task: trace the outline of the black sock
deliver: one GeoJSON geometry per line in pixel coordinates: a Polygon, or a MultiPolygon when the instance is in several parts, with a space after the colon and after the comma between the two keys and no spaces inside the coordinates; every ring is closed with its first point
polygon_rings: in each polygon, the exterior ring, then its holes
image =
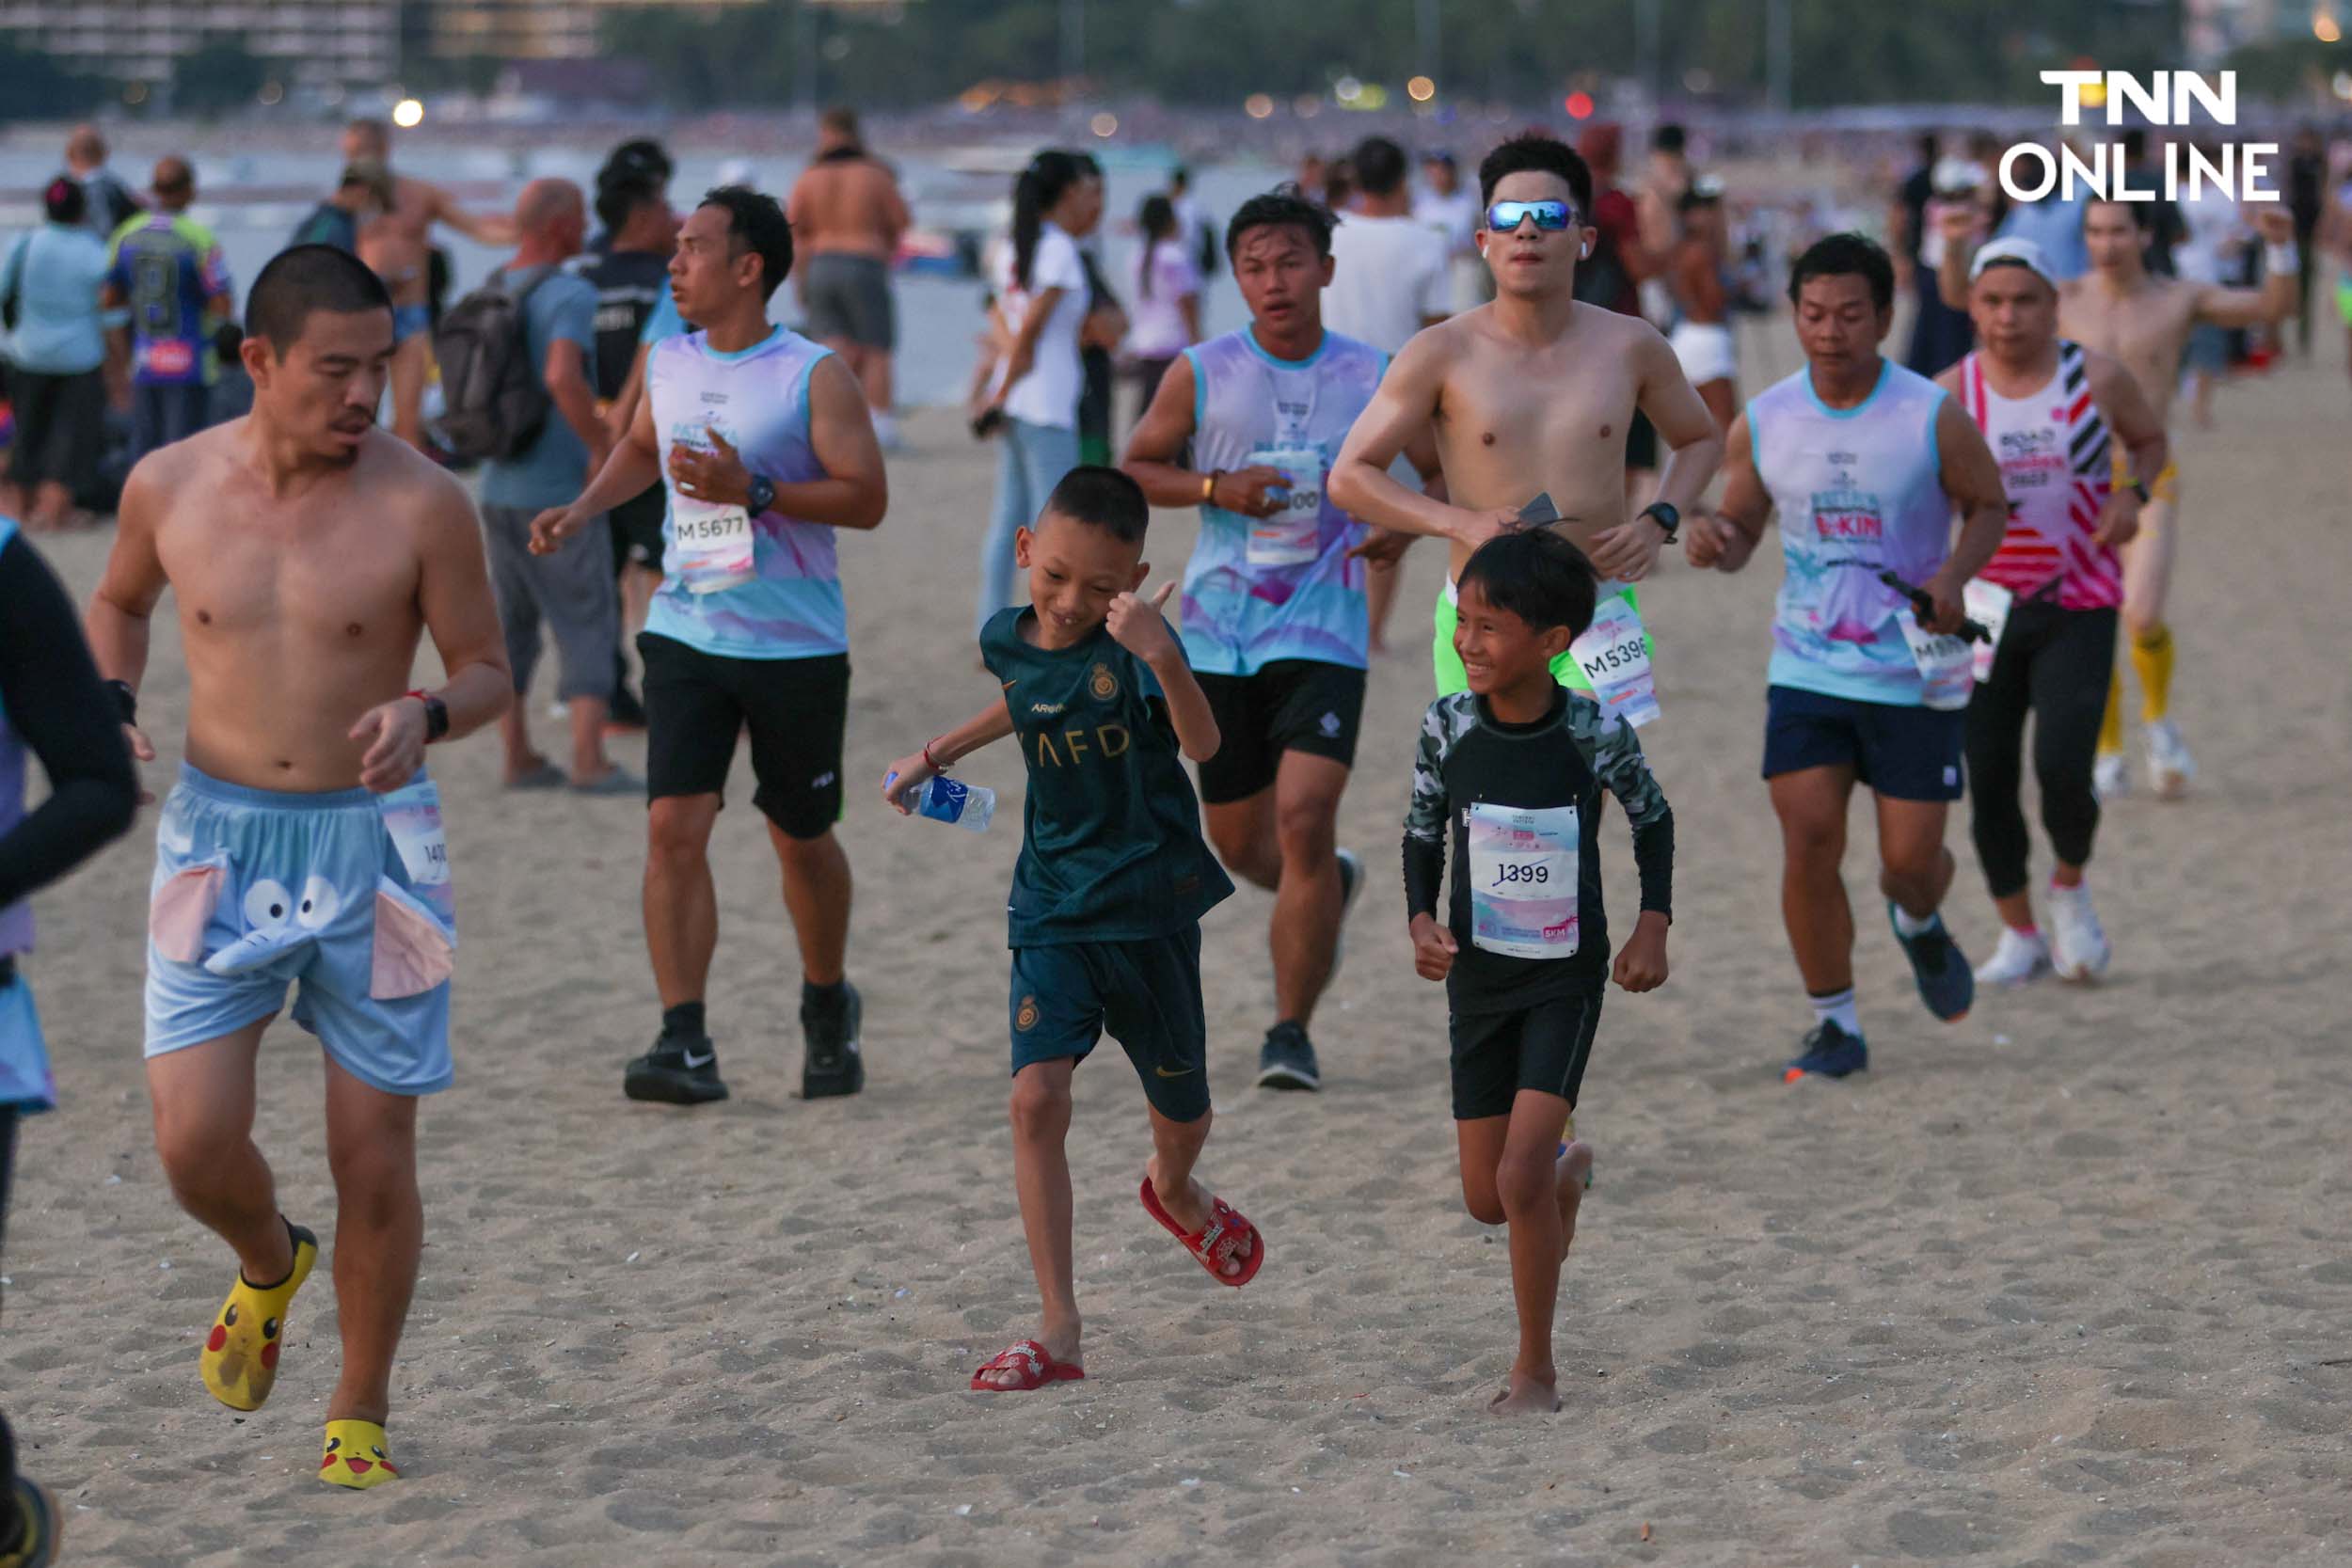
{"type": "Polygon", "coordinates": [[[819,986],[803,980],[802,995],[802,1006],[805,1010],[826,1013],[836,1011],[846,1006],[847,1001],[846,981],[837,981],[830,985],[819,986]]]}
{"type": "Polygon", "coordinates": [[[705,1004],[699,1000],[665,1008],[662,1017],[662,1033],[665,1037],[689,1038],[703,1037],[706,1033],[705,1004]]]}

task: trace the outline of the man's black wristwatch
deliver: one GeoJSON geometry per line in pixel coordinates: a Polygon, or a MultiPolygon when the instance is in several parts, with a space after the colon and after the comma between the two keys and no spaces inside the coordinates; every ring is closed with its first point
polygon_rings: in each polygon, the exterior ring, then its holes
{"type": "Polygon", "coordinates": [[[103,683],[115,700],[119,721],[124,726],[136,726],[136,691],[126,682],[117,678],[103,683]]]}
{"type": "Polygon", "coordinates": [[[776,487],[773,482],[762,476],[753,475],[748,487],[748,510],[753,516],[764,515],[773,508],[776,495],[776,487]]]}
{"type": "Polygon", "coordinates": [[[1676,544],[1679,524],[1679,511],[1673,504],[1658,500],[1645,508],[1637,516],[1653,518],[1663,531],[1665,545],[1676,544]]]}
{"type": "Polygon", "coordinates": [[[418,689],[405,694],[419,701],[424,708],[426,724],[426,744],[432,744],[445,737],[450,732],[450,717],[444,701],[440,697],[418,689]]]}

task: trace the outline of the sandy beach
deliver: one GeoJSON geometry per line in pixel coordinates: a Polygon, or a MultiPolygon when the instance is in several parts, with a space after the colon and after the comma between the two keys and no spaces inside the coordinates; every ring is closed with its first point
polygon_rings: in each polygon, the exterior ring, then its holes
{"type": "MultiPolygon", "coordinates": [[[[2112,807],[2092,875],[2117,955],[2105,985],[1986,995],[1956,1027],[1928,1018],[1876,904],[1866,804],[1848,858],[1871,1073],[1788,1090],[1777,1072],[1808,1019],[1779,921],[1777,834],[1757,773],[1774,558],[1728,579],[1669,562],[1646,594],[1666,714],[1643,738],[1679,819],[1673,980],[1650,998],[1611,993],[1578,1122],[1600,1161],[1562,1296],[1563,1414],[1509,1425],[1483,1414],[1513,1349],[1506,1247],[1461,1211],[1447,1101],[1443,991],[1413,976],[1395,864],[1441,551],[1412,555],[1394,656],[1376,665],[1342,834],[1375,869],[1317,1030],[1327,1092],[1279,1097],[1246,1086],[1272,1004],[1262,894],[1243,892],[1207,922],[1205,962],[1218,1118],[1202,1174],[1263,1227],[1269,1261],[1248,1291],[1218,1290],[1136,1206],[1145,1112],[1129,1067],[1108,1042],[1079,1076],[1072,1145],[1088,1381],[1025,1396],[968,1393],[971,1368],[1033,1325],[1008,1152],[1003,896],[1019,840],[1020,762],[1001,747],[964,769],[1006,797],[984,838],[890,815],[874,794],[882,765],[987,699],[966,630],[993,462],[946,414],[915,419],[882,531],[843,542],[854,651],[845,840],[858,880],[850,972],[865,991],[868,1091],[851,1102],[798,1101],[797,972],[741,757],[715,847],[723,927],[709,1014],[736,1099],[691,1114],[623,1101],[619,1070],[660,1022],[640,930],[641,805],[501,793],[490,735],[437,753],[458,887],[457,1081],[421,1117],[428,1248],[393,1393],[398,1485],[358,1496],[312,1481],[338,1352],[326,1270],[298,1300],[273,1402],[241,1418],[205,1396],[195,1361],[233,1261],[171,1202],[152,1151],[138,1040],[151,811],[130,840],[38,903],[41,949],[25,966],[47,1022],[64,1106],[24,1128],[6,1254],[5,1401],[30,1470],[58,1489],[70,1563],[919,1564],[1457,1563],[2338,1565],[2352,1560],[2352,1059],[2345,1051],[2352,678],[2341,637],[2352,571],[2343,353],[2331,333],[2319,360],[2224,390],[2218,432],[2178,432],[2187,529],[2173,617],[2182,652],[2175,707],[2203,768],[2191,800],[2112,807]]],[[[291,1214],[332,1241],[316,1044],[283,1020],[265,1044],[259,1133],[291,1214]]],[[[186,686],[167,600],[144,697],[159,789],[177,761],[186,686]]],[[[1952,927],[1979,959],[1997,929],[1958,810],[1952,927]]],[[[1749,392],[1796,364],[1779,321],[1744,329],[1749,392]]],[[[106,536],[42,541],[78,597],[97,580],[106,536]]],[[[1612,907],[1635,904],[1622,814],[1602,825],[1612,907]]],[[[1181,569],[1193,519],[1157,515],[1154,578],[1181,569]]]]}

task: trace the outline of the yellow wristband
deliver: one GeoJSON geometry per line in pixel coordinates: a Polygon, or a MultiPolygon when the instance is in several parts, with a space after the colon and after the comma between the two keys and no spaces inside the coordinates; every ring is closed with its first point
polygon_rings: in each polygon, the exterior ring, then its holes
{"type": "Polygon", "coordinates": [[[1207,503],[1213,499],[1215,485],[1220,476],[1218,471],[1212,471],[1204,476],[1201,496],[1202,502],[1207,503]]]}

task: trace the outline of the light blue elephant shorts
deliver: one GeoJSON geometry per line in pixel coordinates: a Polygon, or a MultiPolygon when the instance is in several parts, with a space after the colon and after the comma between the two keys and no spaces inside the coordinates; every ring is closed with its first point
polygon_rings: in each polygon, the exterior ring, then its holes
{"type": "Polygon", "coordinates": [[[456,951],[453,892],[437,788],[421,771],[397,792],[380,796],[360,788],[315,795],[280,793],[228,784],[185,766],[163,810],[151,903],[145,1053],[151,1057],[220,1038],[282,1008],[290,983],[300,984],[292,1014],[344,1071],[387,1093],[421,1096],[452,1083],[448,997],[456,951]]]}

